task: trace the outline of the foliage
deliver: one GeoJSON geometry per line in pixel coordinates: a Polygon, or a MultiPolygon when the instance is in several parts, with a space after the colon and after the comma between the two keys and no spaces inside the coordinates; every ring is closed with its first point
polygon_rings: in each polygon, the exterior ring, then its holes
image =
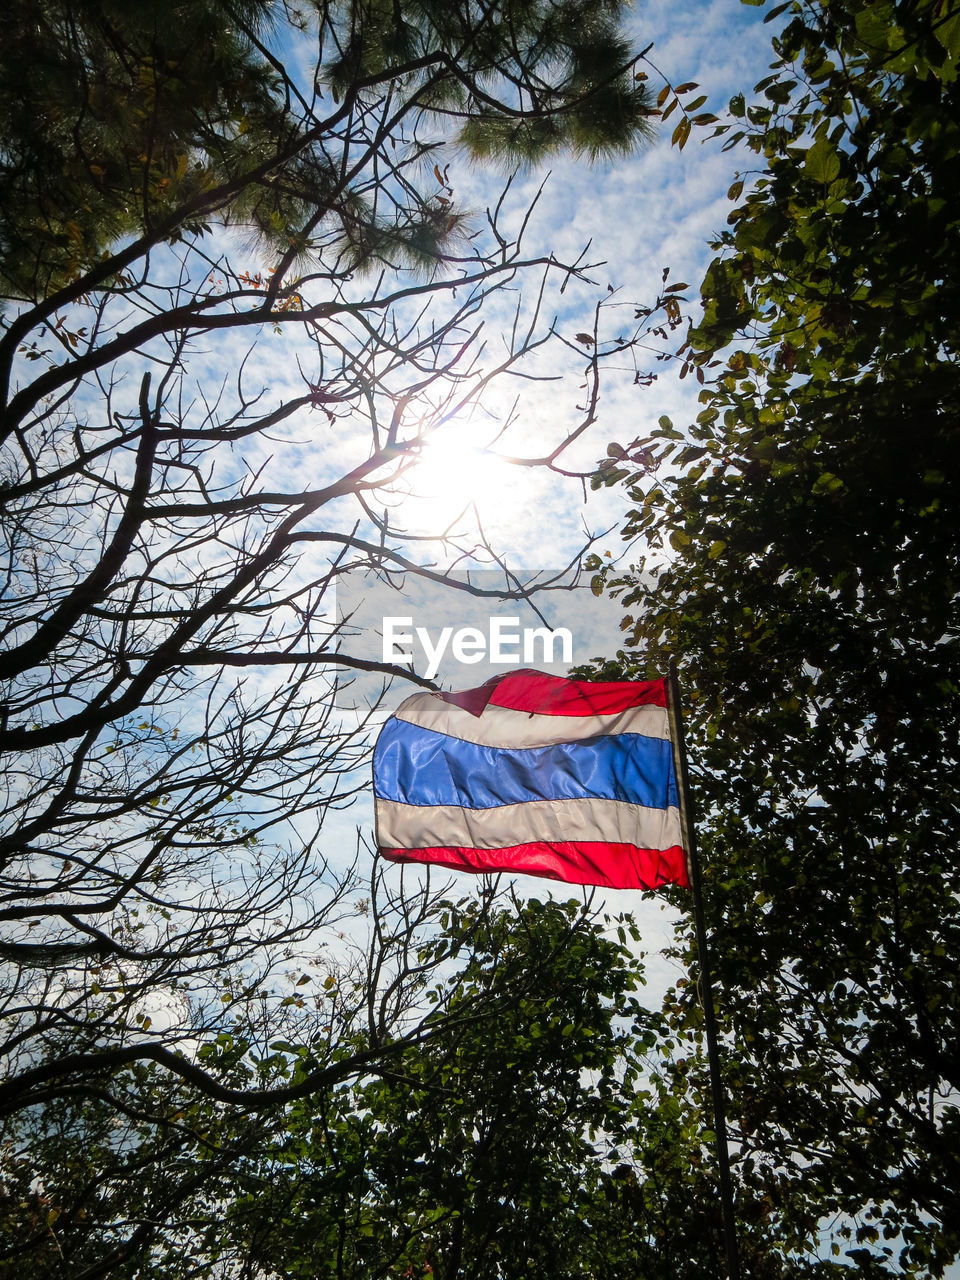
{"type": "MultiPolygon", "coordinates": [[[[326,1277],[503,1277],[521,1274],[694,1277],[716,1269],[715,1232],[703,1179],[702,1124],[678,1083],[692,1063],[679,1058],[670,1081],[651,1073],[662,1038],[661,1018],[642,1009],[634,992],[643,975],[625,940],[639,936],[631,919],[600,921],[581,903],[497,902],[489,896],[439,904],[438,931],[421,936],[417,971],[407,980],[431,1005],[438,1034],[347,1087],[326,1090],[251,1118],[178,1090],[151,1065],[115,1074],[101,1097],[89,1092],[56,1116],[25,1113],[8,1129],[7,1194],[20,1208],[7,1214],[6,1255],[24,1276],[224,1274],[326,1277]],[[163,1126],[116,1106],[127,1092],[162,1108],[163,1126]]],[[[264,1065],[275,1079],[305,1071],[317,1052],[315,1038],[272,1043],[264,1065]]]]}
{"type": "Polygon", "coordinates": [[[562,1276],[583,1274],[582,1228],[604,1175],[606,1149],[630,1133],[635,1023],[645,1017],[630,991],[636,981],[626,948],[606,938],[577,906],[531,901],[479,920],[474,905],[448,906],[439,946],[456,965],[443,1006],[466,1010],[492,997],[499,1013],[492,1023],[465,1018],[423,1049],[411,1049],[389,1070],[339,1101],[340,1113],[308,1107],[290,1111],[280,1145],[271,1152],[233,1213],[235,1228],[244,1231],[259,1261],[292,1276],[422,1275],[491,1277],[529,1273],[562,1276]]]}
{"type": "Polygon", "coordinates": [[[453,128],[468,154],[499,157],[510,166],[565,147],[593,156],[632,150],[648,130],[645,86],[631,75],[634,58],[619,28],[621,3],[524,1],[504,11],[442,2],[402,6],[371,0],[318,4],[314,16],[273,0],[206,0],[201,4],[116,0],[14,0],[0,54],[0,250],[4,284],[13,297],[37,302],[58,289],[103,280],[142,258],[146,246],[196,234],[217,217],[255,230],[290,258],[338,251],[351,266],[402,259],[430,269],[462,224],[440,178],[431,199],[420,188],[419,162],[453,128]],[[319,45],[313,84],[303,90],[275,52],[301,28],[319,45]],[[133,237],[132,252],[115,261],[100,257],[124,235],[133,237]]]}
{"type": "Polygon", "coordinates": [[[152,1274],[144,1262],[153,1252],[160,1266],[169,1265],[192,1238],[192,1222],[202,1207],[210,1207],[212,1196],[227,1194],[236,1168],[262,1132],[257,1124],[227,1136],[212,1104],[175,1098],[153,1063],[116,1072],[97,1087],[62,1097],[59,1106],[22,1113],[4,1123],[3,1198],[0,1219],[0,1253],[5,1269],[25,1278],[114,1276],[122,1278],[152,1274]]]}
{"type": "Polygon", "coordinates": [[[762,1198],[794,1247],[814,1251],[827,1230],[834,1251],[864,1274],[940,1275],[959,1249],[960,1014],[954,959],[960,946],[956,844],[960,818],[952,776],[960,733],[958,410],[958,225],[960,16],[954,4],[805,0],[776,7],[775,60],[753,103],[734,97],[726,137],[753,152],[762,168],[737,179],[729,193],[736,204],[702,285],[703,319],[688,334],[681,371],[704,383],[698,420],[682,433],[665,417],[651,437],[616,447],[596,483],[624,480],[632,503],[624,532],[644,553],[632,571],[603,575],[629,610],[620,669],[645,674],[678,655],[687,685],[709,909],[729,1044],[726,1073],[733,1103],[741,1194],[762,1198]]]}
{"type": "Polygon", "coordinates": [[[0,170],[0,251],[4,285],[15,294],[35,301],[93,265],[120,236],[159,230],[169,236],[183,220],[182,209],[265,156],[287,127],[279,80],[257,44],[272,21],[269,2],[184,4],[26,2],[17,0],[8,9],[0,66],[0,136],[4,141],[0,170]]]}

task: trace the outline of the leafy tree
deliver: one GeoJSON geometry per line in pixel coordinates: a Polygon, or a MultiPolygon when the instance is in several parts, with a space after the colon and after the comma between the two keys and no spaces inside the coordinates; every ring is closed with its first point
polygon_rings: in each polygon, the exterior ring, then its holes
{"type": "Polygon", "coordinates": [[[181,221],[178,209],[253,165],[258,155],[268,157],[294,122],[286,114],[281,80],[266,56],[262,40],[274,24],[269,3],[138,4],[58,2],[31,4],[16,0],[7,11],[6,36],[0,58],[0,135],[4,139],[0,175],[0,249],[4,284],[16,296],[36,301],[93,266],[120,236],[159,230],[169,235],[181,221]]]}
{"type": "Polygon", "coordinates": [[[240,1132],[227,1133],[213,1103],[178,1097],[153,1063],[116,1071],[111,1079],[85,1091],[63,1092],[57,1106],[22,1112],[4,1124],[3,1187],[0,1245],[5,1269],[31,1279],[45,1277],[145,1276],[172,1267],[179,1252],[192,1246],[197,1215],[204,1209],[212,1211],[211,1197],[228,1195],[237,1168],[263,1133],[262,1125],[251,1122],[240,1132]]]}
{"type": "Polygon", "coordinates": [[[732,185],[733,209],[701,288],[704,313],[681,352],[683,370],[703,383],[700,416],[684,433],[665,418],[651,438],[615,447],[597,483],[625,482],[632,505],[624,530],[643,552],[633,571],[605,576],[630,611],[620,669],[644,674],[678,655],[687,685],[710,914],[729,1042],[726,1076],[733,1100],[741,1191],[762,1200],[793,1248],[815,1251],[829,1230],[833,1250],[863,1274],[940,1275],[959,1249],[960,1015],[954,962],[960,943],[956,843],[960,819],[952,776],[960,727],[958,623],[958,230],[955,191],[960,169],[960,13],[952,3],[798,2],[776,6],[775,61],[752,103],[733,98],[727,140],[749,147],[759,165],[732,185]]]}
{"type": "MultiPolygon", "coordinates": [[[[422,1050],[412,1047],[365,1079],[244,1118],[184,1091],[150,1064],[115,1073],[103,1089],[68,1096],[61,1111],[23,1113],[9,1133],[7,1194],[19,1207],[7,1215],[6,1255],[23,1275],[184,1274],[183,1255],[199,1273],[217,1267],[239,1275],[499,1277],[524,1273],[634,1275],[641,1261],[650,1275],[697,1275],[708,1237],[678,1241],[673,1214],[695,1220],[676,1195],[700,1159],[698,1118],[677,1102],[660,1116],[637,1091],[645,1059],[658,1041],[659,1018],[642,1009],[633,993],[642,975],[624,942],[612,940],[583,904],[499,903],[489,894],[442,906],[439,932],[425,938],[405,988],[433,1006],[429,1020],[439,1031],[422,1050]],[[153,1115],[116,1107],[126,1096],[152,1094],[153,1115]],[[645,1198],[641,1189],[645,1166],[657,1171],[656,1199],[645,1198]],[[663,1265],[687,1248],[686,1270],[663,1265]]],[[[309,1041],[273,1042],[260,1067],[275,1083],[304,1072],[317,1053],[315,1027],[309,1041]]],[[[222,1040],[217,1048],[241,1075],[250,1056],[222,1040]]]]}
{"type": "Polygon", "coordinates": [[[198,233],[215,217],[255,229],[273,242],[284,269],[272,284],[279,289],[290,261],[321,248],[332,261],[334,246],[354,265],[403,256],[430,267],[460,222],[441,178],[435,191],[422,191],[416,163],[436,147],[446,121],[471,155],[514,163],[566,147],[591,156],[632,150],[646,131],[649,112],[644,84],[631,75],[635,59],[619,29],[621,2],[590,6],[579,0],[517,3],[502,11],[461,4],[320,3],[311,19],[291,4],[254,0],[207,0],[200,4],[113,0],[13,0],[1,57],[0,247],[4,283],[13,296],[36,303],[61,288],[70,301],[142,259],[147,246],[198,233]],[[275,52],[301,28],[317,42],[316,75],[304,90],[275,52]],[[123,234],[134,238],[127,252],[97,263],[123,234]],[[403,137],[404,155],[389,153],[403,137]]]}
{"type": "Polygon", "coordinates": [[[490,913],[478,926],[476,906],[447,907],[437,945],[457,965],[441,1007],[469,1008],[493,994],[500,1014],[494,1021],[465,1020],[422,1049],[410,1049],[391,1070],[365,1083],[333,1109],[291,1108],[279,1138],[234,1206],[233,1228],[244,1233],[261,1268],[274,1267],[291,1276],[417,1275],[491,1277],[522,1274],[583,1275],[592,1242],[583,1237],[609,1169],[609,1147],[631,1136],[637,1031],[655,1036],[632,992],[637,979],[627,950],[575,905],[532,901],[490,913]]]}
{"type": "MultiPolygon", "coordinates": [[[[441,927],[421,951],[422,971],[410,985],[432,994],[440,1031],[423,1050],[410,1047],[387,1068],[356,1082],[250,1117],[217,1110],[209,1100],[168,1097],[167,1126],[141,1125],[133,1113],[118,1130],[116,1109],[88,1096],[52,1122],[21,1117],[10,1191],[22,1201],[6,1248],[22,1275],[178,1275],[219,1273],[247,1276],[497,1278],[525,1274],[690,1280],[718,1273],[719,1222],[710,1192],[702,1115],[684,1077],[699,1073],[694,1057],[669,1056],[661,1016],[643,1009],[635,994],[643,972],[625,942],[639,937],[632,919],[600,920],[583,903],[499,902],[488,896],[442,905],[441,927]],[[493,1004],[497,1018],[476,1015],[493,1004]],[[437,959],[448,969],[437,983],[437,959]]],[[[301,1064],[316,1052],[314,1042],[273,1044],[272,1068],[301,1064]]],[[[151,1063],[138,1087],[171,1091],[151,1063]]],[[[817,1271],[767,1268],[764,1275],[796,1277],[817,1271]]]]}
{"type": "MultiPolygon", "coordinates": [[[[436,888],[382,903],[366,924],[348,850],[325,843],[324,820],[364,786],[365,728],[333,706],[336,672],[368,668],[410,675],[355,656],[328,616],[334,579],[356,565],[423,574],[441,582],[462,549],[399,529],[394,513],[419,453],[437,424],[469,417],[493,383],[535,351],[573,362],[585,389],[548,454],[518,461],[549,466],[594,420],[604,358],[631,345],[632,334],[607,339],[598,305],[591,349],[567,340],[546,315],[553,286],[590,289],[587,263],[526,254],[523,217],[505,196],[480,225],[455,206],[456,156],[531,161],[562,147],[587,156],[622,152],[643,140],[650,110],[621,31],[622,4],[559,0],[490,5],[343,0],[298,13],[285,5],[18,1],[6,17],[0,114],[0,285],[0,494],[5,582],[0,608],[4,814],[0,828],[0,901],[4,1072],[0,1112],[9,1124],[13,1181],[32,1204],[20,1135],[33,1124],[33,1146],[56,1142],[59,1124],[87,1123],[67,1158],[78,1184],[57,1231],[40,1216],[29,1240],[57,1257],[69,1222],[81,1235],[103,1188],[128,1189],[134,1227],[87,1236],[81,1274],[108,1274],[148,1245],[148,1224],[171,1215],[218,1149],[215,1130],[232,1107],[259,1114],[376,1072],[459,1016],[415,1005],[416,936],[431,921],[436,888]],[[533,285],[502,345],[484,348],[482,312],[498,289],[533,285]],[[179,1117],[201,1105],[207,1119],[184,1138],[179,1117]],[[290,1061],[272,1042],[313,1046],[290,1061]]],[[[24,1265],[19,1201],[13,1204],[13,1256],[24,1265]]]]}

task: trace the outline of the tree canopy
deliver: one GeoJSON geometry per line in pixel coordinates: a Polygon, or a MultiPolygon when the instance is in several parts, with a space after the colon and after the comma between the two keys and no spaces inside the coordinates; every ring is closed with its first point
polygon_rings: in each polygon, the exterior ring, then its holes
{"type": "MultiPolygon", "coordinates": [[[[625,944],[605,936],[604,924],[575,903],[509,903],[486,892],[468,900],[438,904],[435,933],[422,937],[419,972],[406,975],[405,996],[424,1000],[434,987],[431,1015],[439,1033],[347,1088],[323,1090],[252,1117],[221,1108],[166,1079],[151,1066],[115,1074],[108,1091],[68,1097],[57,1114],[26,1112],[8,1130],[7,1187],[20,1207],[7,1215],[5,1255],[25,1275],[186,1274],[220,1267],[228,1274],[327,1277],[509,1275],[542,1265],[558,1276],[581,1276],[588,1259],[608,1256],[606,1230],[617,1218],[617,1188],[642,1157],[634,1091],[640,1057],[656,1039],[657,1015],[644,1012],[634,994],[641,972],[625,944]],[[166,1120],[147,1124],[134,1110],[117,1112],[115,1100],[135,1092],[166,1120]],[[609,1155],[615,1141],[621,1173],[615,1180],[609,1155]],[[438,981],[438,960],[450,970],[438,981]]],[[[319,1052],[315,1018],[266,1048],[259,1070],[274,1084],[302,1075],[319,1052]]],[[[617,1227],[624,1258],[659,1254],[662,1217],[649,1212],[617,1227]]],[[[214,1048],[238,1080],[248,1070],[253,1046],[223,1034],[214,1048]]],[[[338,973],[336,986],[367,994],[370,975],[338,973]]],[[[332,986],[322,997],[333,1015],[337,1012],[332,986]]],[[[682,1167],[683,1145],[674,1141],[670,1155],[682,1167]]]]}
{"type": "Polygon", "coordinates": [[[147,246],[195,234],[215,217],[269,238],[284,263],[318,251],[341,254],[352,266],[399,257],[431,267],[459,223],[442,183],[428,196],[419,189],[418,161],[451,135],[471,154],[512,165],[565,147],[587,156],[631,151],[648,130],[649,103],[645,86],[631,74],[636,59],[620,28],[621,2],[588,5],[579,0],[525,0],[502,10],[464,3],[388,4],[373,0],[317,4],[314,13],[272,0],[206,0],[201,4],[111,0],[15,0],[8,15],[0,66],[0,248],[4,284],[13,297],[35,302],[72,283],[96,284],[141,258],[147,246]],[[314,47],[316,71],[306,85],[282,62],[284,47],[301,30],[314,47]],[[134,241],[118,261],[108,253],[123,235],[134,241]],[[398,158],[381,149],[402,136],[407,154],[398,158]]]}
{"type": "Polygon", "coordinates": [[[960,933],[956,844],[960,822],[953,776],[960,726],[958,427],[957,183],[960,170],[960,12],[952,4],[800,0],[772,8],[774,63],[751,100],[735,96],[725,128],[728,143],[749,147],[745,170],[729,190],[733,208],[701,287],[703,314],[680,353],[681,374],[700,380],[702,411],[685,430],[663,417],[652,435],[613,447],[596,483],[625,483],[631,507],[623,529],[638,557],[633,570],[602,575],[628,608],[626,647],[614,669],[643,675],[676,654],[686,683],[710,913],[728,1037],[727,1078],[733,1102],[740,1187],[764,1198],[786,1238],[811,1251],[824,1241],[863,1274],[939,1275],[960,1249],[958,994],[954,971],[960,933]]]}

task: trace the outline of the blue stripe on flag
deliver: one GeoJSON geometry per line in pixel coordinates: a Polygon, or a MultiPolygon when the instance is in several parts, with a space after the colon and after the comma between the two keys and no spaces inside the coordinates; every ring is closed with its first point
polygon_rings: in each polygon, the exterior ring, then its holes
{"type": "Polygon", "coordinates": [[[458,806],[477,810],[532,801],[591,797],[616,800],[657,808],[678,805],[669,741],[629,733],[534,748],[512,749],[483,746],[392,719],[382,729],[374,757],[374,790],[382,798],[409,805],[458,806]]]}

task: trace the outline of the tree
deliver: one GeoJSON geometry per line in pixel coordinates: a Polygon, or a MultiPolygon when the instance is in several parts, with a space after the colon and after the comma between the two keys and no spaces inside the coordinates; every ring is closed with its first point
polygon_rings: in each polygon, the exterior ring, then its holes
{"type": "MultiPolygon", "coordinates": [[[[427,1047],[408,1047],[387,1070],[249,1118],[222,1109],[202,1097],[169,1099],[168,1126],[139,1126],[134,1115],[119,1138],[115,1110],[89,1098],[53,1123],[20,1117],[17,1162],[7,1190],[21,1200],[6,1251],[24,1276],[217,1274],[247,1276],[496,1278],[522,1274],[689,1279],[718,1271],[719,1223],[707,1184],[703,1119],[683,1083],[694,1062],[668,1053],[662,1017],[641,1007],[635,994],[643,971],[625,941],[640,935],[631,918],[599,919],[586,903],[496,902],[489,896],[444,903],[440,929],[425,950],[450,968],[438,984],[431,964],[416,979],[421,993],[432,984],[439,1032],[427,1047]],[[462,1012],[494,1006],[500,1017],[446,1017],[450,1004],[462,1012]]],[[[313,1056],[311,1042],[274,1046],[273,1065],[313,1056]]],[[[766,1271],[771,1277],[817,1274],[806,1268],[766,1271]]],[[[152,1088],[167,1088],[151,1063],[152,1088]]]]}
{"type": "Polygon", "coordinates": [[[143,258],[147,247],[195,234],[213,216],[253,228],[273,241],[284,269],[272,285],[278,291],[294,258],[334,244],[356,265],[404,253],[429,266],[459,222],[441,178],[435,191],[421,192],[415,163],[439,144],[436,136],[421,141],[416,131],[447,118],[470,154],[513,162],[567,147],[588,155],[631,150],[645,130],[649,112],[645,89],[630,73],[635,60],[619,29],[621,4],[525,3],[504,12],[478,13],[469,6],[430,4],[407,10],[379,3],[322,4],[313,24],[294,5],[255,0],[209,0],[204,5],[137,3],[15,0],[2,56],[0,193],[4,206],[0,234],[5,286],[14,298],[38,302],[71,283],[65,302],[143,258]],[[274,50],[302,29],[318,42],[317,75],[305,93],[274,50]],[[384,154],[371,182],[371,156],[407,130],[405,156],[384,154]],[[134,237],[127,253],[95,265],[123,234],[134,237]]]}
{"type": "MultiPolygon", "coordinates": [[[[594,1236],[610,1173],[610,1148],[630,1141],[635,1123],[632,1096],[643,1039],[656,1040],[655,1025],[632,995],[639,974],[626,946],[609,938],[581,904],[529,901],[490,912],[480,921],[475,903],[448,904],[438,945],[457,965],[440,1006],[475,1007],[482,992],[493,993],[500,1017],[451,1028],[427,1046],[409,1049],[392,1068],[326,1108],[296,1107],[285,1115],[276,1140],[248,1170],[230,1216],[232,1231],[247,1242],[256,1269],[275,1268],[290,1276],[434,1275],[439,1280],[533,1274],[580,1277],[590,1266],[591,1249],[605,1256],[606,1236],[594,1236]]],[[[635,1222],[627,1249],[642,1250],[647,1224],[635,1222]]]]}
{"type": "MultiPolygon", "coordinates": [[[[477,898],[442,904],[438,933],[421,936],[415,964],[403,976],[403,1000],[425,1003],[437,1032],[423,1053],[410,1048],[365,1078],[247,1116],[209,1101],[146,1064],[126,1088],[152,1100],[151,1115],[117,1109],[109,1090],[123,1097],[124,1071],[116,1071],[105,1089],[65,1097],[65,1111],[23,1112],[9,1129],[8,1196],[21,1204],[10,1216],[5,1256],[29,1275],[168,1274],[185,1252],[196,1268],[230,1266],[234,1274],[345,1275],[393,1274],[437,1249],[447,1258],[464,1219],[472,1226],[458,1248],[468,1275],[491,1253],[536,1248],[489,1217],[491,1202],[513,1187],[549,1202],[548,1189],[533,1175],[550,1167],[575,1176],[586,1148],[582,1125],[617,1120],[612,1103],[614,1072],[630,1039],[612,1020],[641,1018],[630,992],[635,980],[626,947],[607,941],[585,906],[530,903],[507,911],[489,888],[477,898]],[[465,1160],[486,1171],[483,1193],[457,1172],[465,1160]],[[490,1130],[482,1148],[469,1137],[475,1123],[490,1130]],[[493,1039],[490,1006],[508,1022],[493,1039]],[[583,1076],[590,1065],[599,1069],[600,1093],[583,1076]],[[517,1163],[531,1156],[530,1143],[536,1143],[536,1171],[517,1163]],[[477,1233],[489,1236],[480,1250],[471,1241],[477,1233]],[[518,1057],[504,1074],[504,1052],[518,1057]],[[438,983],[439,964],[452,971],[438,983]],[[558,971],[567,981],[555,992],[558,971]]],[[[292,1039],[254,1047],[223,1035],[201,1053],[220,1056],[236,1083],[251,1074],[251,1059],[273,1089],[309,1070],[321,1038],[316,1016],[287,1029],[292,1039]]],[[[322,998],[334,1017],[349,988],[378,1002],[397,997],[397,982],[379,988],[367,962],[353,975],[344,969],[322,998]]],[[[394,921],[374,897],[374,919],[386,930],[394,921]]]]}
{"type": "Polygon", "coordinates": [[[703,382],[701,414],[685,433],[664,418],[653,438],[618,448],[623,461],[597,481],[624,480],[632,504],[624,531],[643,551],[633,571],[606,576],[631,613],[620,669],[643,673],[678,655],[687,685],[710,914],[729,1042],[725,1073],[733,1100],[741,1192],[763,1197],[795,1249],[815,1250],[828,1229],[834,1249],[865,1274],[941,1275],[960,1247],[958,1004],[952,958],[960,941],[954,845],[960,823],[955,790],[943,784],[955,761],[960,712],[956,448],[958,425],[957,213],[953,198],[960,162],[957,68],[960,17],[954,5],[851,2],[780,4],[774,63],[751,106],[734,97],[727,139],[749,146],[761,167],[730,187],[734,207],[702,286],[703,318],[690,332],[680,359],[703,382]]]}
{"type": "MultiPolygon", "coordinates": [[[[437,569],[422,541],[395,527],[394,497],[437,423],[464,415],[530,352],[566,353],[588,386],[547,454],[518,461],[555,467],[563,447],[594,422],[603,359],[635,338],[606,339],[599,314],[588,354],[545,317],[552,286],[588,284],[589,263],[524,253],[524,220],[503,199],[477,227],[454,206],[452,155],[530,161],[562,147],[587,155],[624,151],[643,139],[649,108],[620,29],[621,3],[325,3],[301,23],[293,8],[240,3],[173,6],[39,1],[8,15],[0,99],[3,278],[0,428],[5,584],[1,607],[5,808],[0,843],[5,1078],[0,1083],[0,1113],[44,1136],[51,1114],[90,1124],[90,1147],[75,1169],[89,1195],[107,1177],[148,1196],[182,1111],[202,1096],[211,1132],[227,1107],[266,1111],[383,1067],[443,1025],[409,1002],[407,980],[436,895],[398,899],[374,920],[367,967],[356,981],[343,953],[344,917],[362,927],[349,851],[321,846],[323,820],[363,786],[364,729],[334,707],[335,672],[373,666],[389,676],[410,674],[352,656],[327,615],[334,578],[357,564],[435,577],[462,551],[440,543],[437,569]],[[495,353],[481,342],[482,313],[493,293],[527,278],[534,286],[495,353]],[[113,1124],[138,1130],[136,1158],[122,1176],[89,1164],[113,1124]],[[270,1043],[312,1043],[310,1059],[273,1060],[270,1043]],[[296,75],[301,26],[315,57],[307,76],[296,75]],[[37,50],[46,74],[27,77],[37,50]]],[[[106,1274],[147,1245],[147,1227],[95,1251],[83,1274],[106,1274]]],[[[198,1170],[185,1164],[153,1208],[172,1207],[198,1170]]]]}
{"type": "MultiPolygon", "coordinates": [[[[644,970],[631,949],[641,938],[631,917],[598,918],[589,902],[510,901],[490,893],[440,905],[439,931],[427,938],[407,987],[430,997],[438,1035],[363,1078],[252,1115],[219,1106],[148,1065],[135,1066],[137,1094],[152,1094],[153,1114],[117,1111],[115,1097],[67,1096],[57,1113],[22,1112],[7,1129],[5,1256],[24,1277],[119,1275],[367,1276],[505,1277],[522,1273],[684,1280],[721,1273],[721,1218],[710,1184],[710,1136],[702,1122],[706,1075],[695,1028],[675,1037],[665,1018],[637,1001],[644,970]],[[162,1097],[164,1124],[155,1122],[162,1097]]],[[[839,1268],[785,1259],[759,1201],[749,1216],[746,1237],[770,1280],[837,1275],[839,1268]]],[[[317,1050],[315,1019],[299,1029],[311,1038],[265,1045],[260,1068],[275,1084],[305,1069],[317,1050]]],[[[228,1056],[234,1072],[249,1071],[249,1047],[222,1038],[213,1051],[228,1056]]],[[[121,1096],[126,1071],[117,1071],[109,1087],[121,1096]]]]}
{"type": "MultiPolygon", "coordinates": [[[[429,998],[438,1034],[354,1083],[245,1117],[189,1092],[146,1063],[126,1085],[162,1108],[166,1122],[121,1110],[105,1092],[67,1095],[64,1110],[22,1113],[10,1130],[6,1193],[18,1207],[8,1214],[5,1255],[23,1275],[181,1274],[185,1256],[193,1269],[249,1275],[487,1277],[545,1268],[557,1276],[577,1276],[602,1267],[608,1275],[631,1276],[641,1260],[648,1274],[695,1275],[709,1236],[690,1238],[681,1223],[696,1221],[677,1193],[699,1158],[699,1124],[679,1102],[662,1117],[637,1090],[645,1059],[658,1045],[659,1017],[642,1009],[634,994],[642,973],[625,943],[606,936],[611,925],[640,937],[632,920],[599,921],[583,903],[503,902],[490,893],[442,906],[439,932],[424,941],[417,971],[407,975],[406,993],[429,998]],[[640,1184],[646,1165],[657,1170],[656,1200],[645,1199],[640,1184]],[[689,1271],[665,1262],[686,1252],[689,1271]]],[[[301,1075],[316,1055],[316,1020],[300,1028],[311,1038],[271,1044],[260,1068],[277,1085],[291,1072],[301,1075]]],[[[249,1052],[223,1038],[215,1050],[230,1059],[234,1073],[249,1072],[249,1052]]],[[[122,1096],[124,1070],[108,1086],[122,1096]]]]}
{"type": "Polygon", "coordinates": [[[122,236],[159,230],[163,239],[182,223],[181,205],[208,191],[268,155],[293,122],[285,117],[282,83],[265,53],[263,38],[275,24],[270,5],[261,0],[252,3],[195,5],[27,3],[17,1],[8,13],[7,35],[1,55],[0,134],[4,140],[0,177],[0,247],[4,284],[13,296],[36,302],[91,268],[122,236]]]}

